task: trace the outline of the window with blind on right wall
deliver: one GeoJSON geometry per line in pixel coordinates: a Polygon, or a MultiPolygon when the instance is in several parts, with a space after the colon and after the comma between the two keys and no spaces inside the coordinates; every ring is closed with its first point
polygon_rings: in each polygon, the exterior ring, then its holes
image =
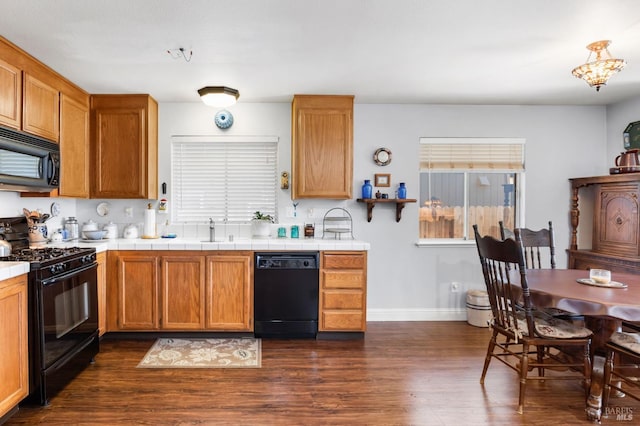
{"type": "Polygon", "coordinates": [[[420,181],[419,238],[421,242],[441,240],[473,240],[473,225],[478,224],[481,235],[491,235],[500,238],[499,221],[503,222],[506,227],[511,229],[516,226],[516,218],[521,214],[524,200],[522,190],[524,186],[524,158],[525,138],[420,138],[420,181]]]}

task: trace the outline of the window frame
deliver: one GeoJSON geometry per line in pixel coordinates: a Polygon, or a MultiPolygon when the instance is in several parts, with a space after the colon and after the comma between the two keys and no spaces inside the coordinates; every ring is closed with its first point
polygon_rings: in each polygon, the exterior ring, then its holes
{"type": "Polygon", "coordinates": [[[474,239],[470,237],[470,231],[468,222],[469,208],[469,174],[474,173],[500,174],[509,173],[516,175],[514,183],[515,187],[515,197],[513,201],[516,211],[514,219],[516,227],[524,222],[525,198],[524,190],[526,177],[525,160],[526,138],[502,138],[498,137],[484,138],[473,137],[469,138],[462,137],[448,138],[437,137],[433,138],[424,137],[419,139],[421,145],[430,143],[441,144],[515,144],[522,145],[522,162],[520,170],[505,168],[425,168],[421,167],[422,156],[420,156],[419,175],[429,172],[442,173],[463,173],[464,207],[464,233],[469,237],[457,238],[418,238],[415,246],[422,247],[436,246],[443,247],[470,246],[475,244],[474,239]]]}
{"type": "MultiPolygon", "coordinates": [[[[269,214],[276,218],[278,210],[278,187],[279,137],[275,136],[218,136],[196,135],[175,135],[171,137],[170,150],[170,178],[173,202],[170,210],[171,222],[177,224],[191,224],[200,223],[213,216],[215,221],[222,221],[229,224],[239,224],[248,223],[256,210],[260,210],[263,214],[269,214]],[[177,182],[175,150],[179,144],[226,144],[239,146],[244,142],[248,144],[273,144],[273,149],[266,158],[271,166],[267,174],[269,181],[269,190],[267,194],[273,192],[267,203],[246,197],[247,211],[242,213],[248,216],[244,219],[234,219],[229,217],[229,206],[234,206],[237,213],[237,196],[235,201],[230,201],[232,197],[228,197],[229,190],[233,190],[228,183],[229,171],[226,167],[233,169],[233,161],[229,161],[226,155],[223,161],[225,165],[224,178],[217,178],[226,183],[218,182],[225,189],[215,203],[222,201],[224,207],[218,209],[217,213],[209,211],[200,217],[190,220],[184,217],[190,214],[179,215],[181,198],[185,196],[185,191],[180,191],[181,186],[177,182]],[[217,214],[224,211],[223,217],[217,214]]],[[[220,175],[220,169],[214,175],[220,175]]],[[[241,181],[244,176],[239,174],[241,181]]],[[[209,185],[201,182],[202,186],[209,185]]],[[[235,161],[241,157],[234,157],[235,161]]]]}

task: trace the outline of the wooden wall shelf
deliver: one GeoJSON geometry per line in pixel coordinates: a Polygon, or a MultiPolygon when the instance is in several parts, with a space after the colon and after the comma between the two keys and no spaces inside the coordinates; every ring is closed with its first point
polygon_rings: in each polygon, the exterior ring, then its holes
{"type": "Polygon", "coordinates": [[[372,217],[372,211],[376,204],[396,204],[396,222],[399,222],[401,218],[401,212],[404,207],[406,203],[414,203],[418,200],[414,199],[366,199],[358,198],[356,202],[367,203],[367,221],[371,223],[372,217]]]}

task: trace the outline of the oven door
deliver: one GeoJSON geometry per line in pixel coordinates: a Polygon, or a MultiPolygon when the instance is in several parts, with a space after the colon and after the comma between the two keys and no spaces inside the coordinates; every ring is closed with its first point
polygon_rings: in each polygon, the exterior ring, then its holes
{"type": "Polygon", "coordinates": [[[38,297],[40,325],[42,329],[39,337],[41,346],[41,368],[46,369],[69,354],[74,353],[84,347],[89,339],[98,332],[97,282],[96,263],[61,276],[42,281],[39,286],[40,297],[38,297]]]}

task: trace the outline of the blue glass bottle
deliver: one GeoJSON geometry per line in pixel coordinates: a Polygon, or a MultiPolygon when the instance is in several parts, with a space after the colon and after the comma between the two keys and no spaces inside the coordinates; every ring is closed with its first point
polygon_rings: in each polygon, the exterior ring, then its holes
{"type": "Polygon", "coordinates": [[[364,183],[362,187],[362,198],[365,199],[371,199],[372,197],[372,190],[373,188],[370,182],[370,180],[364,180],[364,183]]]}
{"type": "Polygon", "coordinates": [[[398,193],[398,199],[406,199],[407,197],[407,190],[404,182],[402,182],[399,184],[398,193]]]}

